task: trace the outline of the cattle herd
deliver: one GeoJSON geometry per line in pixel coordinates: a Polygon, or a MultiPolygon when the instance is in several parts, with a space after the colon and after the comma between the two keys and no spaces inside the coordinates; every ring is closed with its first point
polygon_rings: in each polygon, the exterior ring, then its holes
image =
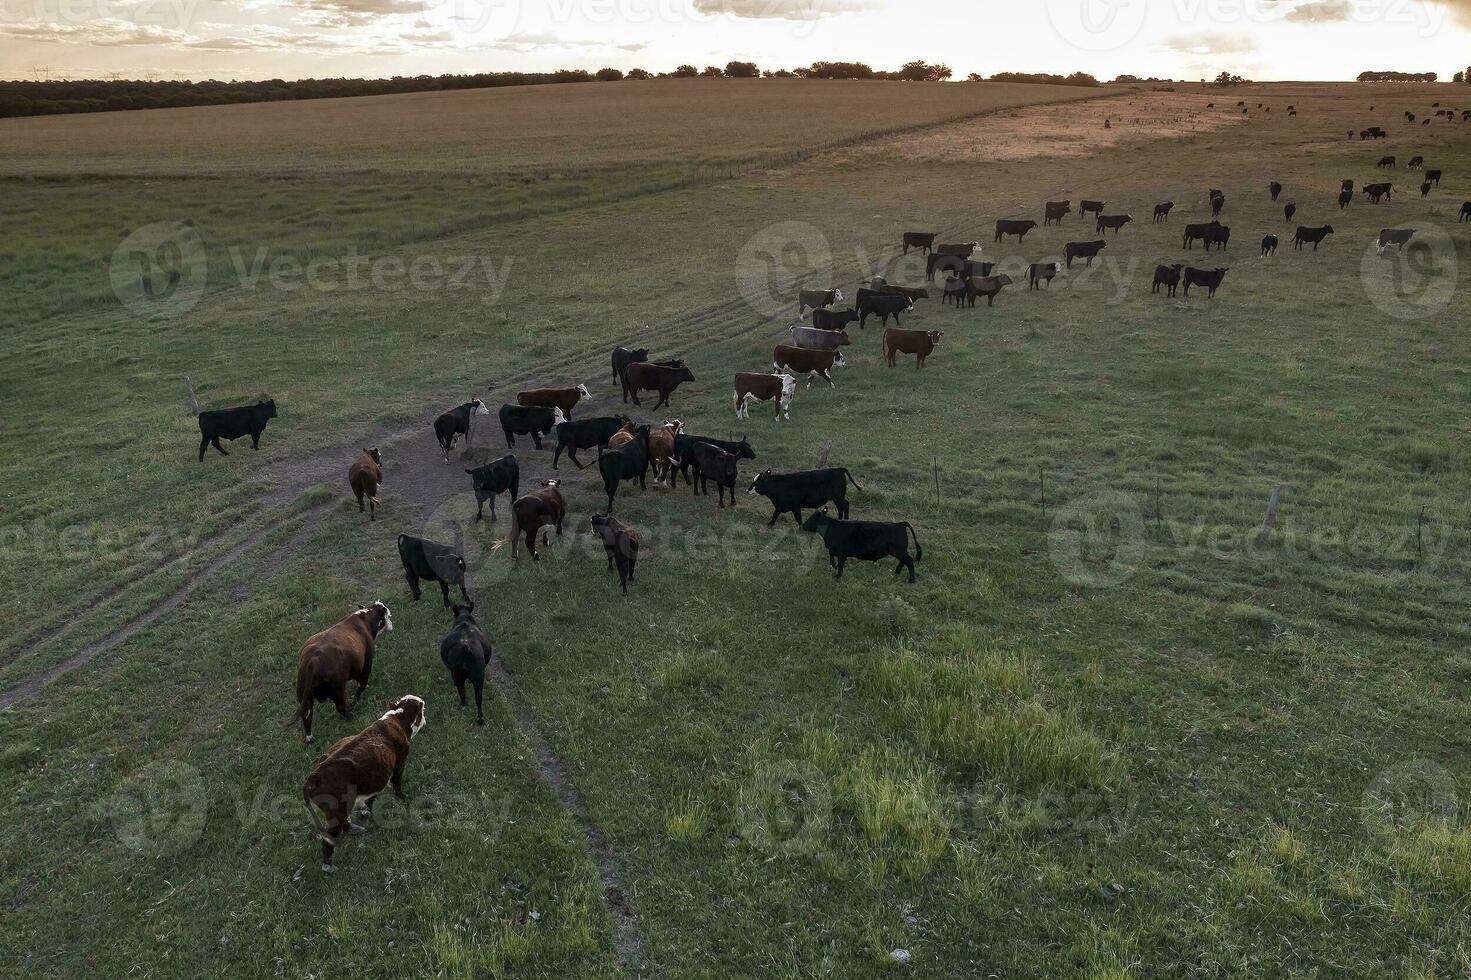
{"type": "MultiPolygon", "coordinates": [[[[606,513],[592,515],[589,526],[624,594],[634,580],[641,544],[638,532],[611,515],[624,484],[688,484],[697,498],[716,485],[718,507],[736,506],[740,462],[757,458],[749,439],[725,440],[686,432],[680,420],[638,424],[625,413],[573,420],[577,407],[594,396],[587,385],[523,390],[496,413],[507,449],[516,450],[518,437],[528,438],[537,452],[552,441],[551,470],[556,471],[564,454],[578,470],[596,464],[606,499],[606,513]],[[596,460],[580,460],[578,453],[596,453],[596,460]]],[[[770,371],[736,373],[732,396],[736,418],[748,419],[754,402],[771,402],[777,422],[788,420],[799,377],[836,387],[831,372],[847,363],[848,327],[879,318],[884,362],[892,368],[901,354],[914,356],[916,369],[923,369],[944,336],[944,331],[905,329],[900,319],[930,297],[928,286],[901,286],[876,276],[858,288],[850,309],[840,288],[802,289],[790,343],[776,345],[770,371]]],[[[322,869],[332,872],[334,849],[363,827],[353,821],[388,787],[400,798],[411,741],[428,719],[424,698],[406,694],[364,731],[336,742],[312,767],[302,796],[322,850],[322,869]]],[[[841,578],[847,562],[892,559],[912,583],[923,551],[909,522],[850,521],[849,486],[862,490],[846,467],[781,473],[764,469],[746,490],[771,502],[770,528],[785,514],[824,543],[835,578],[841,578]]],[[[378,641],[394,627],[389,608],[380,600],[360,609],[308,639],[298,654],[295,716],[306,742],[312,742],[314,705],[328,701],[346,719],[368,685],[378,641]]],[[[464,709],[473,688],[477,723],[483,724],[482,691],[494,648],[480,627],[467,585],[465,557],[450,545],[401,533],[395,544],[412,599],[420,600],[422,583],[438,584],[453,621],[440,646],[441,659],[464,709]]],[[[523,544],[534,561],[564,529],[568,512],[561,479],[543,479],[523,494],[519,458],[511,453],[465,472],[477,502],[476,521],[506,493],[510,509],[509,543],[513,561],[523,544]]],[[[903,232],[901,250],[925,252],[927,282],[944,272],[941,305],[974,308],[979,298],[991,307],[1012,279],[976,257],[978,242],[938,243],[939,233],[903,232]]],[[[624,402],[642,408],[641,394],[656,393],[653,410],[670,406],[677,389],[696,378],[683,359],[653,360],[650,349],[619,346],[611,354],[611,374],[624,402]]],[[[196,413],[200,432],[199,461],[210,446],[225,454],[219,440],[250,437],[254,449],[277,409],[273,400],[244,407],[196,413]]],[[[476,397],[437,416],[431,427],[445,463],[461,438],[470,443],[477,418],[491,416],[485,401],[476,397]]],[[[378,448],[365,448],[348,469],[348,484],[360,508],[375,522],[384,465],[378,448]]],[[[1180,283],[1216,294],[1229,268],[1200,268],[1181,262],[1157,265],[1151,291],[1174,297],[1180,283]]],[[[1065,243],[1062,260],[1027,263],[1028,292],[1036,291],[1079,261],[1089,266],[1108,245],[1100,239],[1065,243]]],[[[1212,220],[1185,225],[1180,247],[1228,250],[1232,230],[1220,220],[1227,196],[1213,187],[1206,197],[1212,220]]],[[[1095,234],[1116,236],[1134,219],[1127,213],[1109,213],[1107,200],[1080,200],[1076,212],[1082,221],[1093,215],[1095,234]]],[[[1335,230],[1328,224],[1296,227],[1294,250],[1317,249],[1335,230]]],[[[1037,221],[1010,217],[995,223],[994,240],[1014,238],[1020,246],[1037,221]]],[[[1042,227],[1061,225],[1074,210],[1071,200],[1044,201],[1042,227]]],[[[1405,247],[1415,230],[1387,228],[1379,234],[1377,248],[1405,247]]],[[[1424,172],[1423,196],[1443,175],[1415,155],[1407,168],[1424,172]]],[[[1371,203],[1392,199],[1392,184],[1377,182],[1362,189],[1371,203]]],[[[1348,208],[1356,194],[1352,179],[1340,184],[1338,206],[1348,208]]],[[[1153,223],[1169,223],[1173,200],[1153,205],[1153,223]]],[[[1278,235],[1263,236],[1261,258],[1276,254],[1278,235]]],[[[1285,188],[1273,180],[1267,190],[1275,203],[1285,188]]],[[[1378,127],[1362,131],[1361,139],[1388,137],[1378,127]]],[[[1298,206],[1289,200],[1283,210],[1290,225],[1298,206]]],[[[1383,156],[1379,168],[1396,169],[1396,157],[1383,156]]],[[[1459,221],[1471,220],[1470,200],[1461,207],[1459,221]]]]}

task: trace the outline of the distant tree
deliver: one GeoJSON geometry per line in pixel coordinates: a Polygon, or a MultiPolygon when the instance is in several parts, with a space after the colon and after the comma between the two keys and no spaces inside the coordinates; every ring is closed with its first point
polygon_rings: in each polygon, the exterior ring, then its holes
{"type": "Polygon", "coordinates": [[[1383,81],[1402,82],[1433,82],[1437,80],[1439,73],[1433,72],[1414,73],[1397,71],[1364,71],[1357,76],[1357,80],[1361,82],[1379,82],[1383,81]]]}
{"type": "Polygon", "coordinates": [[[1453,82],[1457,84],[1465,83],[1465,72],[1459,71],[1453,75],[1453,82]]]}
{"type": "Polygon", "coordinates": [[[785,69],[779,69],[772,73],[774,77],[783,78],[788,78],[797,77],[793,71],[785,69]]]}
{"type": "Polygon", "coordinates": [[[733,61],[725,67],[724,72],[727,77],[750,78],[760,77],[760,72],[754,62],[733,61]]]}
{"type": "Polygon", "coordinates": [[[617,81],[621,80],[625,77],[623,72],[616,68],[606,67],[595,72],[595,77],[601,81],[617,81]]]}
{"type": "Polygon", "coordinates": [[[903,65],[896,75],[897,79],[909,81],[941,81],[951,77],[952,71],[949,67],[942,64],[931,65],[922,60],[916,60],[903,65]]]}
{"type": "Polygon", "coordinates": [[[627,73],[626,78],[630,80],[646,80],[652,77],[651,73],[644,69],[640,68],[634,68],[627,73]]]}
{"type": "Polygon", "coordinates": [[[722,77],[724,73],[721,68],[711,65],[713,66],[706,66],[700,74],[704,77],[722,77]]]}
{"type": "Polygon", "coordinates": [[[1234,74],[1228,71],[1222,71],[1215,79],[1214,84],[1223,87],[1232,87],[1249,83],[1249,80],[1238,74],[1234,74]]]}
{"type": "Polygon", "coordinates": [[[967,75],[967,81],[974,82],[979,82],[984,80],[980,74],[972,72],[967,75]]]}
{"type": "Polygon", "coordinates": [[[694,66],[686,64],[682,64],[675,69],[673,73],[673,77],[694,77],[698,75],[698,71],[694,66]]]}

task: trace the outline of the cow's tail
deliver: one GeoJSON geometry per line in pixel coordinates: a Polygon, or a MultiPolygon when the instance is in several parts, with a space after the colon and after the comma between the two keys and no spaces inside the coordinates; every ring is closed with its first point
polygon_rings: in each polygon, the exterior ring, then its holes
{"type": "Polygon", "coordinates": [[[190,377],[186,375],[186,385],[188,390],[192,411],[195,416],[199,415],[201,411],[190,377]]]}
{"type": "Polygon", "coordinates": [[[303,800],[310,821],[319,839],[335,844],[338,839],[326,825],[319,807],[311,797],[304,791],[303,800]]]}
{"type": "Polygon", "coordinates": [[[861,492],[863,488],[856,481],[848,469],[844,468],[843,471],[846,478],[853,486],[861,492]]]}
{"type": "Polygon", "coordinates": [[[922,560],[922,549],[918,540],[917,534],[911,524],[907,522],[903,522],[914,542],[915,550],[915,560],[918,561],[922,560]]]}

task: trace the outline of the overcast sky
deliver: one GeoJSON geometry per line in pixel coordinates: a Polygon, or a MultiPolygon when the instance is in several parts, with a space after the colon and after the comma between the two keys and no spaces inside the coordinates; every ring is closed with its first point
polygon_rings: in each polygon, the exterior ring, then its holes
{"type": "Polygon", "coordinates": [[[680,63],[723,65],[733,59],[756,61],[762,67],[792,67],[818,60],[860,60],[887,69],[916,58],[947,63],[960,75],[1008,70],[1088,71],[1104,79],[1123,73],[1195,79],[1227,69],[1258,79],[1345,79],[1367,69],[1453,72],[1471,63],[1471,0],[0,0],[0,78],[32,78],[48,67],[52,76],[236,78],[406,75],[568,67],[667,70],[680,63]]]}

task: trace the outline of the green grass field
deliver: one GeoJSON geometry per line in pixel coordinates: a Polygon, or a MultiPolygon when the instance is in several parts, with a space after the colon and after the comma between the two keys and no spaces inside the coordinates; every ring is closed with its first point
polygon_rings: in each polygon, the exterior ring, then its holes
{"type": "MultiPolygon", "coordinates": [[[[1460,977],[1471,971],[1467,430],[1471,369],[1465,338],[1471,143],[1461,125],[1403,126],[1452,87],[1288,85],[1136,95],[1041,110],[1058,137],[1017,158],[1031,134],[1024,104],[1073,94],[979,85],[764,88],[760,105],[698,82],[702,161],[677,163],[678,127],[640,143],[641,109],[576,106],[613,126],[558,178],[511,186],[512,161],[552,168],[563,150],[529,151],[551,92],[460,93],[462,119],[519,119],[504,154],[478,170],[437,121],[390,161],[366,145],[351,168],[329,135],[368,104],[233,107],[244,141],[211,147],[209,175],[139,176],[173,113],[157,113],[153,140],[78,132],[108,117],[45,120],[45,140],[0,149],[12,236],[1,259],[9,314],[0,361],[0,609],[0,846],[0,972],[10,975],[853,977],[881,974],[904,949],[916,975],[1031,977],[1460,977]],[[619,409],[606,351],[635,340],[688,359],[697,379],[657,413],[700,433],[748,433],[760,457],[741,473],[811,467],[824,447],[858,478],[853,517],[912,521],[924,550],[916,585],[864,564],[834,582],[815,542],[744,493],[733,512],[680,489],[623,490],[615,510],[650,542],[629,598],[620,597],[585,526],[605,505],[595,473],[563,469],[573,528],[537,565],[491,549],[507,525],[476,525],[464,466],[504,451],[488,425],[464,459],[439,462],[429,420],[474,394],[497,405],[522,386],[587,381],[597,399],[578,415],[619,409]],[[895,256],[904,229],[976,241],[1010,273],[1096,235],[1074,215],[1017,243],[990,243],[996,217],[1040,216],[1043,200],[1086,197],[1135,216],[1098,262],[1030,295],[1021,281],[973,312],[922,300],[909,324],[946,332],[925,370],[883,367],[879,329],[857,330],[835,390],[799,388],[790,423],[732,418],[730,374],[763,368],[795,309],[795,286],[922,280],[922,260],[895,256]],[[297,799],[315,754],[410,691],[429,701],[408,771],[409,804],[388,800],[326,878],[297,799]],[[392,546],[401,531],[464,541],[485,626],[504,664],[481,729],[460,709],[435,651],[450,618],[432,597],[411,604],[392,546]],[[300,642],[363,602],[382,598],[396,619],[354,723],[320,712],[314,747],[285,730],[300,642]],[[192,221],[204,259],[149,278],[164,305],[113,285],[112,249],[148,221],[192,221]],[[261,442],[197,463],[185,376],[208,407],[272,394],[281,408],[261,442]],[[363,445],[382,445],[388,470],[377,523],[361,519],[346,490],[345,468],[363,445]],[[1156,263],[1232,267],[1216,299],[1151,294],[1156,263]],[[1207,188],[1224,188],[1233,242],[1224,257],[1180,250],[1183,224],[1208,219],[1207,188]],[[1337,229],[1318,252],[1294,252],[1270,180],[1300,205],[1296,223],[1337,229]],[[1444,168],[1443,184],[1422,201],[1416,177],[1373,169],[1385,152],[1444,168]],[[1396,181],[1392,203],[1335,205],[1343,177],[1396,181]],[[989,109],[993,114],[906,135],[904,157],[863,136],[989,109]],[[1381,227],[1414,227],[1427,248],[1381,257],[1372,246],[1381,227]],[[1133,137],[1163,98],[1180,133],[1168,140],[1133,137]],[[823,133],[792,130],[817,98],[831,98],[823,133]],[[1283,488],[1274,531],[1257,537],[1272,487],[1283,488]],[[1080,150],[1081,137],[1108,116],[1113,142],[1080,150]],[[1343,138],[1375,121],[1392,133],[1382,144],[1343,138]],[[598,167],[647,162],[648,183],[598,167]],[[973,159],[937,142],[973,132],[973,159]],[[1153,203],[1173,199],[1170,225],[1148,223],[1153,203]],[[1275,258],[1257,258],[1266,232],[1283,238],[1275,258]]],[[[550,454],[522,446],[523,480],[545,474],[550,454]]]]}

